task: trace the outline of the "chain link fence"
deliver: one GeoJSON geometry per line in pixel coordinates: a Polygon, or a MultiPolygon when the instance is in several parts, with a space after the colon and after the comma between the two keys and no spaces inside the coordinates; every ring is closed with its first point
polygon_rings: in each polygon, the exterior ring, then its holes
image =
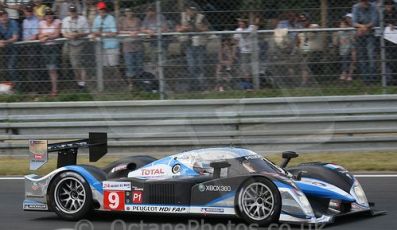
{"type": "Polygon", "coordinates": [[[394,1],[352,1],[338,0],[304,1],[248,0],[244,1],[224,0],[203,0],[191,1],[177,0],[145,1],[133,0],[107,1],[105,5],[92,1],[56,1],[19,2],[2,6],[0,28],[0,58],[0,101],[31,100],[90,100],[228,98],[281,96],[338,95],[395,93],[397,65],[394,51],[397,41],[393,27],[397,21],[394,1]],[[70,10],[84,19],[67,18],[70,10]],[[367,29],[353,29],[353,23],[362,26],[367,29]],[[35,13],[39,18],[36,23],[31,18],[35,13]],[[15,22],[18,29],[14,30],[11,21],[15,22]],[[55,22],[57,18],[63,21],[62,25],[55,22]],[[18,17],[13,10],[20,13],[18,17]]]}

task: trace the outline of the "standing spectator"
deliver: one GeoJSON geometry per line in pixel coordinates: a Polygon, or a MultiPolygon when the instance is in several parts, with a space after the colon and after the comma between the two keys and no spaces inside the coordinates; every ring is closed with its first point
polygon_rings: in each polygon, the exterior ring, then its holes
{"type": "Polygon", "coordinates": [[[59,64],[60,48],[58,44],[54,40],[60,37],[61,33],[61,21],[55,18],[54,12],[49,8],[45,8],[45,14],[44,19],[40,22],[39,27],[39,33],[38,37],[42,45],[41,53],[44,58],[46,66],[49,72],[51,83],[51,96],[57,96],[58,92],[57,87],[57,82],[58,76],[57,69],[59,64]]]}
{"type": "MultiPolygon", "coordinates": [[[[344,30],[336,32],[336,37],[334,42],[337,47],[339,47],[339,52],[341,68],[341,74],[339,79],[343,81],[345,80],[347,81],[351,81],[352,79],[353,68],[352,57],[352,52],[354,45],[354,38],[355,34],[354,31],[342,31],[344,30]]],[[[342,19],[340,23],[340,28],[348,28],[349,26],[348,22],[346,19],[342,19]]]]}
{"type": "Polygon", "coordinates": [[[209,26],[211,26],[212,29],[216,31],[221,30],[222,30],[221,26],[219,25],[221,24],[219,18],[219,11],[216,6],[215,6],[207,0],[202,0],[200,4],[201,6],[202,12],[205,12],[207,17],[209,26]]]}
{"type": "MultiPolygon", "coordinates": [[[[320,61],[318,60],[321,56],[318,50],[321,50],[321,40],[319,32],[302,32],[297,34],[297,38],[298,56],[300,59],[300,66],[301,74],[302,78],[300,86],[304,87],[308,85],[311,73],[319,70],[319,66],[316,63],[320,61]]],[[[303,13],[298,16],[298,21],[301,25],[297,27],[305,28],[306,29],[316,28],[320,27],[316,24],[312,24],[310,17],[307,13],[303,13]]]]}
{"type": "Polygon", "coordinates": [[[120,77],[119,71],[117,67],[119,64],[119,40],[114,36],[117,36],[117,24],[115,19],[112,15],[108,13],[108,10],[105,2],[99,2],[97,5],[98,14],[94,21],[93,28],[92,27],[93,36],[102,39],[102,57],[98,53],[96,58],[102,58],[102,63],[104,67],[115,67],[111,70],[117,72],[111,76],[120,77]]]}
{"type": "Polygon", "coordinates": [[[240,86],[241,89],[249,90],[253,90],[252,77],[251,57],[254,50],[252,42],[251,33],[256,30],[256,26],[252,25],[248,26],[248,19],[244,19],[240,18],[238,21],[238,27],[236,30],[237,33],[234,35],[234,39],[235,39],[238,45],[239,57],[240,67],[240,71],[243,76],[240,86]]]}
{"type": "Polygon", "coordinates": [[[296,23],[297,15],[293,12],[287,12],[279,15],[279,20],[276,27],[279,29],[295,29],[296,27],[296,23]]]}
{"type": "MultiPolygon", "coordinates": [[[[186,50],[186,55],[188,66],[189,74],[193,79],[191,82],[191,90],[202,90],[207,88],[204,75],[204,61],[206,54],[206,46],[207,40],[205,35],[193,35],[191,36],[187,36],[186,40],[183,42],[184,50],[186,50]]],[[[197,9],[194,7],[186,6],[184,12],[182,12],[180,25],[177,26],[177,32],[201,32],[208,31],[208,23],[205,18],[203,14],[197,12],[197,9]]]]}
{"type": "Polygon", "coordinates": [[[127,69],[126,74],[129,84],[130,91],[133,87],[133,82],[143,73],[144,57],[144,50],[143,43],[140,37],[138,36],[141,30],[141,21],[133,10],[128,7],[125,11],[125,17],[121,17],[119,24],[120,34],[127,35],[129,36],[123,40],[123,51],[125,64],[127,69]]]}
{"type": "Polygon", "coordinates": [[[90,26],[91,29],[93,24],[93,23],[96,17],[96,11],[97,11],[96,7],[95,0],[85,0],[84,2],[83,0],[82,11],[82,15],[86,17],[90,26]]]}
{"type": "Polygon", "coordinates": [[[94,37],[103,37],[103,46],[104,52],[103,57],[103,65],[106,67],[113,67],[119,65],[119,43],[117,38],[113,38],[117,35],[117,24],[115,19],[112,15],[108,13],[107,7],[105,2],[99,2],[97,5],[98,14],[95,19],[92,30],[94,37]]]}
{"type": "MultiPolygon", "coordinates": [[[[302,25],[298,24],[297,21],[297,14],[293,12],[287,12],[284,14],[283,12],[279,17],[279,21],[276,27],[278,29],[289,29],[287,30],[302,28],[302,25]]],[[[295,41],[296,39],[297,33],[295,32],[289,32],[288,35],[290,39],[295,41]]]]}
{"type": "Polygon", "coordinates": [[[81,14],[81,5],[79,0],[55,0],[53,4],[52,9],[55,13],[58,19],[62,20],[68,16],[69,14],[69,7],[73,5],[77,10],[77,14],[81,14]]]}
{"type": "MultiPolygon", "coordinates": [[[[22,52],[24,57],[24,62],[23,66],[26,72],[27,79],[28,83],[27,91],[36,91],[38,86],[36,82],[39,80],[38,76],[40,76],[39,70],[40,66],[40,45],[36,43],[31,43],[23,46],[22,52]]],[[[22,28],[23,30],[23,41],[33,41],[38,39],[39,29],[39,24],[40,22],[38,18],[34,15],[33,10],[33,5],[28,3],[23,9],[25,17],[22,28]]]]}
{"type": "Polygon", "coordinates": [[[278,85],[278,87],[290,87],[296,80],[296,76],[300,74],[296,64],[293,64],[300,62],[296,53],[296,44],[298,33],[289,31],[293,29],[297,29],[300,25],[297,21],[298,15],[293,12],[287,12],[279,14],[279,20],[274,31],[273,39],[270,39],[271,55],[267,55],[267,59],[268,57],[272,63],[277,63],[277,65],[272,65],[273,77],[270,82],[275,85],[278,85]]]}
{"type": "Polygon", "coordinates": [[[7,12],[9,16],[9,18],[15,20],[19,23],[20,23],[20,15],[19,13],[22,8],[21,7],[21,3],[27,3],[26,1],[22,0],[1,0],[0,3],[0,4],[7,12]]]}
{"type": "Polygon", "coordinates": [[[373,28],[378,22],[377,8],[375,4],[369,2],[369,0],[360,0],[359,3],[355,4],[352,9],[353,19],[353,26],[357,29],[356,36],[356,47],[358,55],[359,67],[359,72],[363,76],[365,84],[371,84],[375,79],[375,73],[376,69],[375,62],[375,38],[373,28]]]}
{"type": "Polygon", "coordinates": [[[35,16],[39,18],[41,20],[43,20],[45,15],[45,11],[47,7],[43,2],[42,0],[33,0],[34,6],[34,12],[35,16]]]}
{"type": "MultiPolygon", "coordinates": [[[[386,54],[387,64],[386,62],[387,72],[389,73],[389,77],[388,81],[389,79],[393,85],[397,83],[397,44],[394,43],[386,39],[385,40],[386,54]]],[[[397,33],[396,27],[397,23],[397,10],[395,4],[393,0],[386,0],[384,4],[385,4],[384,13],[384,21],[385,27],[387,27],[386,31],[389,33],[393,34],[397,33]]]]}
{"type": "MultiPolygon", "coordinates": [[[[351,71],[353,74],[356,68],[357,62],[357,57],[356,40],[354,36],[354,44],[353,42],[351,50],[352,62],[351,67],[351,71]]],[[[347,13],[344,18],[347,23],[348,28],[349,27],[353,27],[352,17],[353,17],[352,13],[347,13]]]]}
{"type": "MultiPolygon", "coordinates": [[[[86,58],[87,62],[86,63],[87,71],[87,75],[90,76],[94,76],[95,75],[96,65],[96,58],[95,43],[89,41],[86,45],[86,58]]],[[[82,1],[82,15],[85,16],[88,22],[90,30],[93,26],[93,23],[97,15],[97,11],[96,2],[95,0],[86,0],[82,1]]]]}
{"type": "Polygon", "coordinates": [[[346,22],[347,22],[349,27],[352,27],[353,25],[352,17],[353,17],[352,13],[347,13],[344,18],[345,18],[346,22]]]}
{"type": "MultiPolygon", "coordinates": [[[[158,53],[157,39],[155,39],[157,34],[157,14],[155,9],[153,6],[149,6],[146,11],[146,15],[143,21],[142,26],[142,32],[148,34],[150,41],[149,43],[150,47],[149,52],[150,50],[150,59],[153,65],[158,62],[157,51],[158,53]]],[[[168,32],[168,27],[166,18],[162,15],[160,15],[160,22],[161,32],[168,32]]],[[[158,51],[163,55],[161,56],[166,57],[165,53],[167,45],[165,40],[163,40],[162,43],[162,50],[158,51]]]]}
{"type": "Polygon", "coordinates": [[[33,41],[38,39],[39,29],[39,24],[40,22],[38,18],[34,15],[33,10],[34,6],[30,4],[27,4],[23,9],[25,17],[24,21],[23,22],[23,40],[26,41],[33,41]]]}
{"type": "Polygon", "coordinates": [[[17,22],[15,20],[9,19],[7,11],[1,10],[0,13],[0,49],[2,53],[6,60],[2,60],[6,63],[8,71],[8,80],[12,81],[15,84],[16,90],[20,90],[20,81],[17,77],[16,72],[16,58],[17,52],[16,47],[12,44],[18,40],[19,31],[17,22]]]}
{"type": "Polygon", "coordinates": [[[90,32],[88,23],[86,17],[78,15],[78,8],[74,5],[69,5],[69,16],[65,18],[62,22],[62,33],[64,37],[68,39],[69,58],[74,72],[75,78],[80,89],[84,89],[86,85],[86,70],[84,65],[85,59],[86,61],[85,54],[86,49],[85,48],[86,42],[80,38],[86,37],[90,32]]]}
{"type": "Polygon", "coordinates": [[[219,51],[218,52],[218,63],[216,67],[216,75],[217,83],[216,90],[222,93],[225,89],[225,87],[224,83],[227,82],[231,83],[229,81],[233,80],[224,76],[232,76],[230,75],[231,71],[232,71],[232,67],[236,59],[234,44],[233,45],[232,39],[228,38],[224,38],[222,41],[221,47],[219,51]],[[230,73],[228,74],[222,74],[222,72],[225,72],[230,73]]]}

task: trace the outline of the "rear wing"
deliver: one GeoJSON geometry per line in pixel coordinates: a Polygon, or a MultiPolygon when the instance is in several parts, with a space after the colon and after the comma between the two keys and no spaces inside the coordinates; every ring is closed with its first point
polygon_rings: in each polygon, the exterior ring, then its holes
{"type": "Polygon", "coordinates": [[[49,144],[47,140],[29,140],[30,164],[30,170],[36,170],[48,162],[48,154],[52,152],[58,152],[57,164],[57,168],[69,165],[75,165],[77,161],[78,148],[89,148],[89,162],[95,162],[102,158],[107,152],[107,133],[89,133],[89,139],[84,139],[66,142],[55,143],[49,144]]]}

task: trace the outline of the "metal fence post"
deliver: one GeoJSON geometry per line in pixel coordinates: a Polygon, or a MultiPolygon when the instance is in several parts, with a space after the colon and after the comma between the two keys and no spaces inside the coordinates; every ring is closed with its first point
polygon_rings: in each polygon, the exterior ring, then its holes
{"type": "MultiPolygon", "coordinates": [[[[381,54],[380,52],[381,58],[381,67],[382,83],[382,87],[386,88],[388,84],[387,79],[387,69],[386,50],[384,36],[385,27],[384,20],[384,0],[381,1],[381,2],[379,14],[380,25],[380,34],[381,34],[380,38],[381,54]]],[[[383,93],[385,94],[388,93],[384,91],[383,93]]]]}
{"type": "Polygon", "coordinates": [[[157,39],[158,59],[157,70],[159,81],[159,87],[160,99],[163,100],[165,99],[165,90],[164,92],[165,86],[164,78],[163,65],[163,55],[164,55],[163,51],[162,30],[161,11],[161,2],[162,1],[158,0],[156,1],[156,5],[157,29],[157,39]]]}
{"type": "Polygon", "coordinates": [[[97,87],[97,91],[99,92],[103,92],[104,88],[103,77],[103,59],[102,54],[103,56],[102,47],[102,43],[100,39],[98,39],[95,41],[96,57],[96,69],[97,87]]]}
{"type": "Polygon", "coordinates": [[[260,47],[258,43],[258,36],[257,29],[256,29],[251,32],[252,42],[253,51],[251,55],[251,64],[254,89],[256,90],[260,89],[259,69],[260,69],[259,57],[260,47]]]}

